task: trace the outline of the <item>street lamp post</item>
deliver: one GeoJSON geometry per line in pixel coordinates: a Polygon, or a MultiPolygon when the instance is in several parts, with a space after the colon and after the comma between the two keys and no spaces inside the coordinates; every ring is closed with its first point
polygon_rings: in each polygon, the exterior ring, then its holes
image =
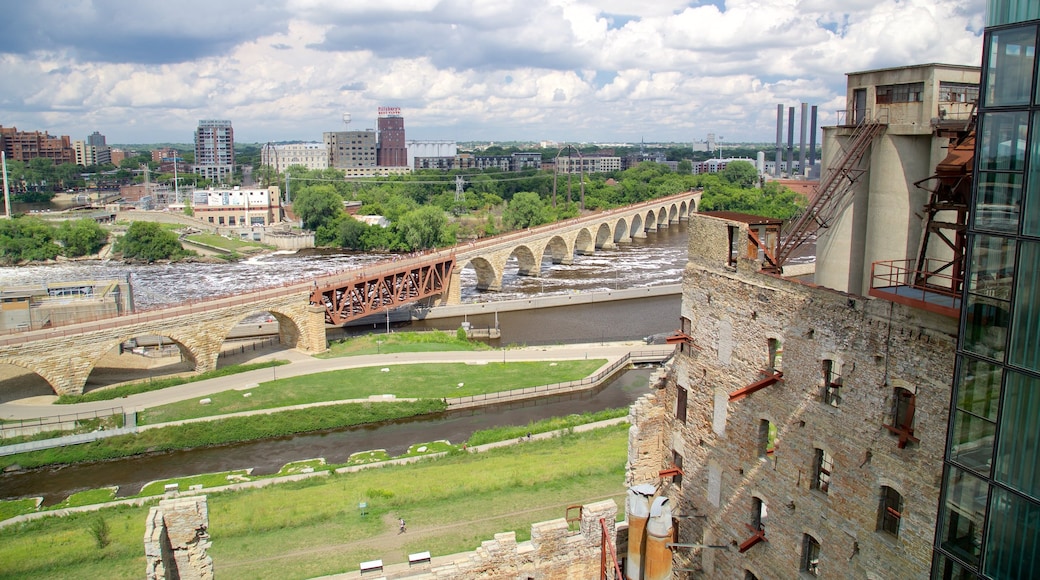
{"type": "Polygon", "coordinates": [[[390,325],[389,310],[389,306],[387,306],[386,309],[386,334],[390,334],[390,325]]]}

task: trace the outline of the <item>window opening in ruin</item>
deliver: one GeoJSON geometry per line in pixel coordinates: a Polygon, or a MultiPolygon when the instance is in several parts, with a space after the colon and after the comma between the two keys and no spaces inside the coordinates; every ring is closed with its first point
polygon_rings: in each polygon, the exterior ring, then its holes
{"type": "Polygon", "coordinates": [[[745,573],[744,580],[758,580],[757,576],[749,570],[745,570],[745,573]]]}
{"type": "Polygon", "coordinates": [[[801,570],[813,576],[819,576],[819,567],[820,545],[815,538],[808,534],[804,534],[803,538],[802,557],[801,570]]]}
{"type": "Polygon", "coordinates": [[[878,530],[886,532],[898,537],[901,518],[901,514],[903,510],[903,497],[894,489],[887,486],[882,486],[879,510],[878,530]]]}
{"type": "Polygon", "coordinates": [[[887,429],[898,437],[898,448],[905,448],[910,441],[916,443],[920,440],[914,436],[913,424],[915,411],[916,401],[915,395],[906,389],[899,387],[894,387],[894,403],[892,413],[892,423],[883,425],[887,429]]]}
{"type": "Polygon", "coordinates": [[[768,361],[767,370],[771,372],[782,371],[782,346],[780,341],[774,338],[770,338],[767,343],[768,351],[768,361]]]}
{"type": "Polygon", "coordinates": [[[687,408],[688,392],[686,388],[679,386],[677,395],[676,416],[677,420],[685,424],[687,416],[687,408]]]}
{"type": "Polygon", "coordinates": [[[820,491],[824,493],[828,493],[833,467],[833,458],[825,451],[816,447],[814,458],[812,488],[820,491]]]}
{"type": "Polygon", "coordinates": [[[822,401],[834,407],[838,407],[841,401],[840,390],[842,383],[842,379],[841,375],[835,372],[835,364],[833,360],[828,359],[824,359],[822,363],[823,386],[822,395],[822,401]]]}
{"type": "Polygon", "coordinates": [[[739,252],[738,245],[740,242],[739,227],[735,226],[728,226],[729,246],[729,253],[727,262],[729,266],[736,266],[738,253],[739,252]]]}
{"type": "Polygon", "coordinates": [[[759,426],[759,432],[758,436],[759,444],[759,458],[766,459],[773,457],[775,449],[777,434],[776,426],[766,419],[761,419],[759,426]]]}
{"type": "Polygon", "coordinates": [[[752,497],[752,527],[756,530],[765,530],[765,522],[767,515],[767,507],[764,501],[757,497],[752,497]]]}
{"type": "Polygon", "coordinates": [[[673,450],[673,463],[677,471],[672,477],[672,483],[676,485],[681,487],[682,483],[682,475],[683,459],[682,455],[677,452],[673,450]]]}

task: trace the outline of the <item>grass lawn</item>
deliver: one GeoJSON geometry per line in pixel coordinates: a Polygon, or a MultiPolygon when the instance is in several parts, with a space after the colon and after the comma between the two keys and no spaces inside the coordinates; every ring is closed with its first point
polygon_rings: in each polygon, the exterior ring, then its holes
{"type": "Polygon", "coordinates": [[[55,404],[72,404],[95,401],[116,399],[135,394],[163,389],[168,387],[197,382],[214,378],[248,372],[255,370],[289,364],[287,360],[271,360],[262,362],[237,365],[230,365],[196,375],[175,377],[128,384],[89,392],[81,395],[68,394],[59,396],[55,404]]]}
{"type": "MultiPolygon", "coordinates": [[[[386,565],[405,562],[409,553],[428,550],[435,556],[473,550],[499,532],[516,531],[518,542],[529,539],[531,523],[564,517],[566,506],[613,497],[623,513],[627,424],[543,441],[534,441],[473,455],[458,453],[405,466],[394,466],[279,485],[270,488],[213,494],[208,497],[214,569],[219,578],[307,578],[359,569],[358,562],[381,558],[386,565]],[[408,522],[408,534],[397,539],[396,520],[400,516],[408,522]],[[358,509],[359,501],[368,504],[365,516],[358,509]]],[[[97,512],[106,519],[112,540],[109,546],[98,550],[88,528],[98,514],[79,514],[40,520],[0,529],[0,578],[68,579],[139,578],[144,566],[142,539],[147,508],[113,507],[97,512]]]]}
{"type": "Polygon", "coordinates": [[[187,239],[204,244],[232,251],[258,251],[266,249],[275,249],[274,246],[266,245],[250,240],[233,239],[210,233],[200,233],[188,235],[187,239]]]}
{"type": "Polygon", "coordinates": [[[316,355],[317,358],[335,358],[339,357],[410,352],[441,352],[491,350],[490,346],[482,342],[456,338],[455,334],[439,331],[431,332],[409,332],[386,334],[371,334],[332,342],[327,352],[316,355]]]}
{"type": "Polygon", "coordinates": [[[365,399],[372,395],[390,394],[400,398],[445,398],[475,395],[584,379],[605,363],[604,359],[570,361],[489,363],[481,365],[459,363],[398,365],[340,370],[269,381],[247,391],[231,390],[210,395],[211,403],[201,406],[196,398],[147,409],[138,415],[138,424],[153,424],[260,409],[267,409],[325,401],[365,399]]]}

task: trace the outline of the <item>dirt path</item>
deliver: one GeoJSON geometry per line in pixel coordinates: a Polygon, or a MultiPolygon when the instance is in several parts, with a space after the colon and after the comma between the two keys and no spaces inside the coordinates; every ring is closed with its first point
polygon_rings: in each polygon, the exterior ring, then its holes
{"type": "MultiPolygon", "coordinates": [[[[409,524],[404,534],[399,533],[398,516],[391,514],[383,515],[382,520],[386,531],[381,534],[359,541],[347,543],[327,543],[311,548],[282,553],[265,557],[252,557],[242,560],[221,560],[220,569],[231,569],[244,565],[253,565],[263,562],[321,554],[342,552],[344,547],[378,546],[387,565],[407,562],[407,554],[403,547],[406,542],[411,542],[417,539],[435,537],[444,532],[471,526],[476,523],[487,522],[555,508],[563,510],[573,503],[538,505],[529,509],[494,514],[490,517],[416,528],[409,524]]],[[[614,494],[584,499],[584,503],[624,497],[625,493],[614,494]]]]}

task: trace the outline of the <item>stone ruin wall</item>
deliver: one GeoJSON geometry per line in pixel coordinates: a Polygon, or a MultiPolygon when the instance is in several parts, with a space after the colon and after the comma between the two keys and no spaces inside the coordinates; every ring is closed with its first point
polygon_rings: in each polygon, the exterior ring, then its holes
{"type": "Polygon", "coordinates": [[[674,567],[696,569],[690,577],[742,577],[746,569],[760,578],[798,577],[804,534],[810,534],[821,543],[820,570],[825,577],[870,578],[925,577],[930,565],[945,440],[957,325],[955,320],[879,300],[857,297],[757,273],[757,263],[740,258],[736,268],[727,266],[729,222],[700,218],[691,226],[690,261],[685,272],[682,313],[699,350],[685,346],[669,366],[666,386],[633,405],[628,484],[664,484],[679,522],[679,542],[728,546],[714,549],[677,550],[674,567]],[[915,435],[922,440],[898,450],[896,437],[881,426],[890,423],[896,385],[916,393],[915,435]],[[781,341],[783,381],[731,403],[728,394],[760,379],[769,359],[768,339],[781,341]],[[881,486],[891,486],[904,497],[899,537],[876,531],[881,486]],[[843,380],[841,404],[836,408],[821,402],[823,359],[833,359],[843,380]],[[752,497],[767,504],[766,540],[740,555],[736,546],[751,536],[752,497]],[[815,449],[826,449],[835,463],[828,493],[810,489],[815,449]],[[759,424],[764,418],[778,427],[777,448],[770,458],[759,458],[759,424]],[[657,478],[657,472],[670,466],[674,451],[682,456],[685,474],[680,485],[657,478]],[[686,423],[675,418],[679,387],[688,390],[686,423]]]}
{"type": "Polygon", "coordinates": [[[208,529],[208,505],[206,496],[189,497],[161,500],[159,505],[151,508],[147,517],[144,539],[146,562],[146,580],[176,579],[181,580],[213,580],[213,562],[207,553],[210,544],[208,529]]]}

